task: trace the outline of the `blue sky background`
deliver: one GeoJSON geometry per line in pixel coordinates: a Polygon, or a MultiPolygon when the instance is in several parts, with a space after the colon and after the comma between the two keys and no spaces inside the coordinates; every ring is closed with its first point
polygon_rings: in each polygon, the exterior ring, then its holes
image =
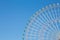
{"type": "Polygon", "coordinates": [[[37,11],[43,7],[51,3],[55,3],[59,2],[60,4],[60,0],[0,0],[0,40],[22,40],[22,35],[27,22],[32,15],[37,11]]]}

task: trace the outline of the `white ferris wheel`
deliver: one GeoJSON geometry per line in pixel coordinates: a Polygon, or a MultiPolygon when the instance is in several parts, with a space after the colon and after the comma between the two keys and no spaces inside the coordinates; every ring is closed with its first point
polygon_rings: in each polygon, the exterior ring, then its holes
{"type": "Polygon", "coordinates": [[[24,32],[23,36],[23,40],[60,40],[60,4],[58,3],[54,4],[51,4],[41,9],[34,14],[33,15],[30,19],[27,25],[27,28],[26,26],[24,32]]]}

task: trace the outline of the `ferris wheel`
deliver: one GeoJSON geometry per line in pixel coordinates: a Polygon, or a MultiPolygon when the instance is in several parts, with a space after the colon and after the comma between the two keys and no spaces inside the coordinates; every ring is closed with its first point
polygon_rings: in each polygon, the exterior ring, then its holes
{"type": "Polygon", "coordinates": [[[26,27],[25,28],[23,36],[23,40],[60,40],[60,4],[58,3],[54,4],[51,4],[41,9],[34,14],[33,15],[30,19],[29,22],[28,22],[26,27]]]}

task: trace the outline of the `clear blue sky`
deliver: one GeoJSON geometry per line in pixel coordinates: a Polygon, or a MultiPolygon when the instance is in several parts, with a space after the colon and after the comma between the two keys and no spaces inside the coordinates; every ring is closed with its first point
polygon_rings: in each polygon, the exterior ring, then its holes
{"type": "Polygon", "coordinates": [[[24,27],[25,27],[28,20],[29,20],[30,16],[32,16],[32,14],[33,14],[41,8],[51,3],[55,3],[60,2],[60,0],[0,0],[0,40],[22,40],[22,38],[21,38],[23,33],[24,27]]]}

